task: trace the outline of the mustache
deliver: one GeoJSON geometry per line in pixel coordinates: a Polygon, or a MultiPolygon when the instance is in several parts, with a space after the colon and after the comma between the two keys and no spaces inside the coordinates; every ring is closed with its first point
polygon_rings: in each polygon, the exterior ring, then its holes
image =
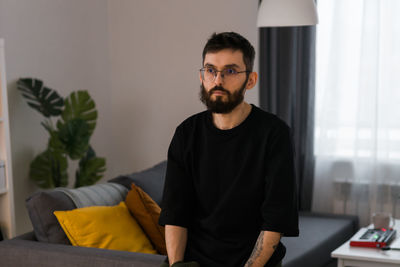
{"type": "Polygon", "coordinates": [[[209,96],[210,95],[216,91],[222,91],[228,94],[229,96],[230,94],[230,92],[221,86],[217,86],[213,87],[209,92],[209,96]]]}

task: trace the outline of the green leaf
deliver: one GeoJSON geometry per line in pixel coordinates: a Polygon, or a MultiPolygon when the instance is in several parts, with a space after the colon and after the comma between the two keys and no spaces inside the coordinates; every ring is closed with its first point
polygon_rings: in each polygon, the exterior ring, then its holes
{"type": "Polygon", "coordinates": [[[65,187],[68,183],[68,177],[67,172],[68,164],[67,159],[62,153],[58,153],[49,149],[48,149],[37,156],[31,163],[30,166],[29,176],[31,180],[35,182],[35,184],[42,188],[65,187]]]}
{"type": "Polygon", "coordinates": [[[58,116],[62,113],[62,109],[64,105],[64,101],[55,90],[48,88],[43,86],[43,82],[38,79],[26,78],[22,78],[17,81],[17,87],[21,92],[24,98],[26,98],[28,105],[42,114],[46,117],[54,116],[58,116]]]}
{"type": "Polygon", "coordinates": [[[58,136],[60,140],[65,147],[66,152],[72,160],[77,160],[84,156],[85,152],[88,150],[89,146],[90,132],[88,123],[84,119],[74,118],[76,119],[69,120],[65,123],[57,122],[57,126],[59,130],[58,136]]]}
{"type": "Polygon", "coordinates": [[[68,97],[65,102],[65,107],[62,113],[62,119],[66,122],[73,119],[80,119],[84,120],[88,123],[90,135],[92,134],[94,130],[96,125],[97,115],[97,111],[95,108],[95,104],[93,100],[87,91],[79,91],[75,92],[72,92],[68,97]]]}
{"type": "Polygon", "coordinates": [[[48,148],[52,151],[54,151],[58,153],[66,153],[66,148],[65,144],[61,141],[58,131],[52,131],[50,134],[50,138],[48,142],[48,148]]]}
{"type": "Polygon", "coordinates": [[[104,158],[97,157],[94,151],[90,145],[86,154],[79,162],[79,168],[76,172],[76,176],[75,187],[91,185],[95,183],[102,178],[104,171],[105,173],[106,167],[105,169],[106,162],[104,158]]]}
{"type": "Polygon", "coordinates": [[[47,130],[50,136],[48,143],[48,147],[51,151],[55,151],[59,153],[65,153],[66,149],[64,144],[61,140],[60,138],[59,131],[56,131],[53,127],[51,123],[51,121],[47,120],[43,122],[41,122],[41,125],[47,130]]]}

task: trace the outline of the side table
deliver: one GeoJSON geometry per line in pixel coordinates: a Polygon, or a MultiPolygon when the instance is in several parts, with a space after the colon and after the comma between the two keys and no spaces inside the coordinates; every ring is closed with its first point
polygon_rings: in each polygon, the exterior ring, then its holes
{"type": "MultiPolygon", "coordinates": [[[[331,257],[338,259],[338,267],[391,267],[400,266],[400,251],[396,250],[392,250],[384,251],[380,249],[375,248],[350,247],[350,239],[342,245],[331,253],[331,257]]],[[[400,220],[396,219],[394,228],[397,232],[396,238],[391,242],[389,246],[395,248],[400,248],[400,220]]],[[[360,230],[364,232],[366,228],[361,228],[356,235],[360,233],[360,230]]],[[[368,228],[372,228],[371,224],[368,228]]]]}

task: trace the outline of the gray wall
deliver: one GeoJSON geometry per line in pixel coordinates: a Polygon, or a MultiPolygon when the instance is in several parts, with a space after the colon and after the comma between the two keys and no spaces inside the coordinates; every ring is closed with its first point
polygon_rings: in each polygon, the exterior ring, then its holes
{"type": "MultiPolygon", "coordinates": [[[[115,163],[113,173],[127,172],[147,166],[165,158],[170,139],[177,124],[191,114],[202,110],[203,106],[198,99],[199,85],[198,70],[201,66],[201,51],[207,39],[213,31],[238,31],[250,39],[256,45],[257,39],[256,18],[257,2],[236,0],[224,1],[160,1],[149,0],[145,1],[109,1],[109,19],[111,62],[111,80],[113,92],[111,98],[113,118],[118,118],[112,126],[112,139],[114,143],[112,158],[119,158],[115,163]]],[[[249,91],[249,101],[258,104],[258,90],[249,91]]]]}
{"type": "MultiPolygon", "coordinates": [[[[188,116],[204,109],[198,99],[199,84],[197,71],[201,66],[201,50],[210,34],[215,31],[238,31],[250,40],[258,50],[258,32],[256,25],[257,1],[224,0],[218,1],[204,0],[200,2],[183,0],[170,1],[152,0],[140,1],[115,0],[0,0],[0,37],[6,40],[6,68],[8,83],[9,105],[17,230],[17,235],[31,229],[24,202],[29,195],[38,190],[28,179],[29,164],[35,155],[43,151],[47,142],[47,134],[40,124],[43,119],[41,115],[29,108],[14,85],[18,77],[35,77],[43,79],[48,87],[56,89],[61,95],[66,96],[72,91],[86,88],[95,100],[99,114],[98,124],[91,141],[98,155],[107,157],[107,169],[103,182],[122,173],[128,173],[146,168],[166,158],[167,149],[175,127],[188,116]]],[[[246,101],[258,105],[258,88],[247,93],[246,101]]],[[[72,185],[76,163],[72,162],[70,173],[72,185]]]]}
{"type": "Polygon", "coordinates": [[[29,165],[34,156],[43,151],[47,144],[48,134],[40,124],[43,119],[42,115],[30,108],[17,90],[15,83],[19,77],[34,77],[42,79],[48,87],[55,89],[63,96],[67,96],[71,91],[87,88],[97,104],[100,116],[93,138],[93,146],[100,155],[107,156],[108,146],[109,129],[108,125],[110,105],[110,91],[107,5],[107,1],[73,0],[0,0],[0,37],[5,39],[6,55],[6,69],[8,88],[11,143],[14,185],[14,196],[16,212],[16,229],[18,235],[32,228],[25,207],[25,199],[34,191],[38,190],[28,178],[29,165]]]}

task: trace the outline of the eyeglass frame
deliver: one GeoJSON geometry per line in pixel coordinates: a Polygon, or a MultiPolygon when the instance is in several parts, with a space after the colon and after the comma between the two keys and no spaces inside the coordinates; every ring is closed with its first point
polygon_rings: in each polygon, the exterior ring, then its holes
{"type": "MultiPolygon", "coordinates": [[[[222,70],[218,70],[215,68],[204,66],[206,67],[204,67],[200,69],[199,70],[201,74],[202,79],[208,82],[214,82],[217,76],[218,76],[218,72],[222,73],[221,74],[221,78],[224,79],[224,74],[223,76],[222,72],[232,68],[226,68],[222,70]],[[213,69],[215,70],[215,74],[213,79],[209,81],[207,81],[204,77],[204,73],[206,69],[207,68],[213,69]]],[[[232,74],[235,75],[232,77],[236,77],[237,74],[244,73],[252,73],[252,71],[244,70],[246,71],[234,71],[236,72],[232,74]]]]}

